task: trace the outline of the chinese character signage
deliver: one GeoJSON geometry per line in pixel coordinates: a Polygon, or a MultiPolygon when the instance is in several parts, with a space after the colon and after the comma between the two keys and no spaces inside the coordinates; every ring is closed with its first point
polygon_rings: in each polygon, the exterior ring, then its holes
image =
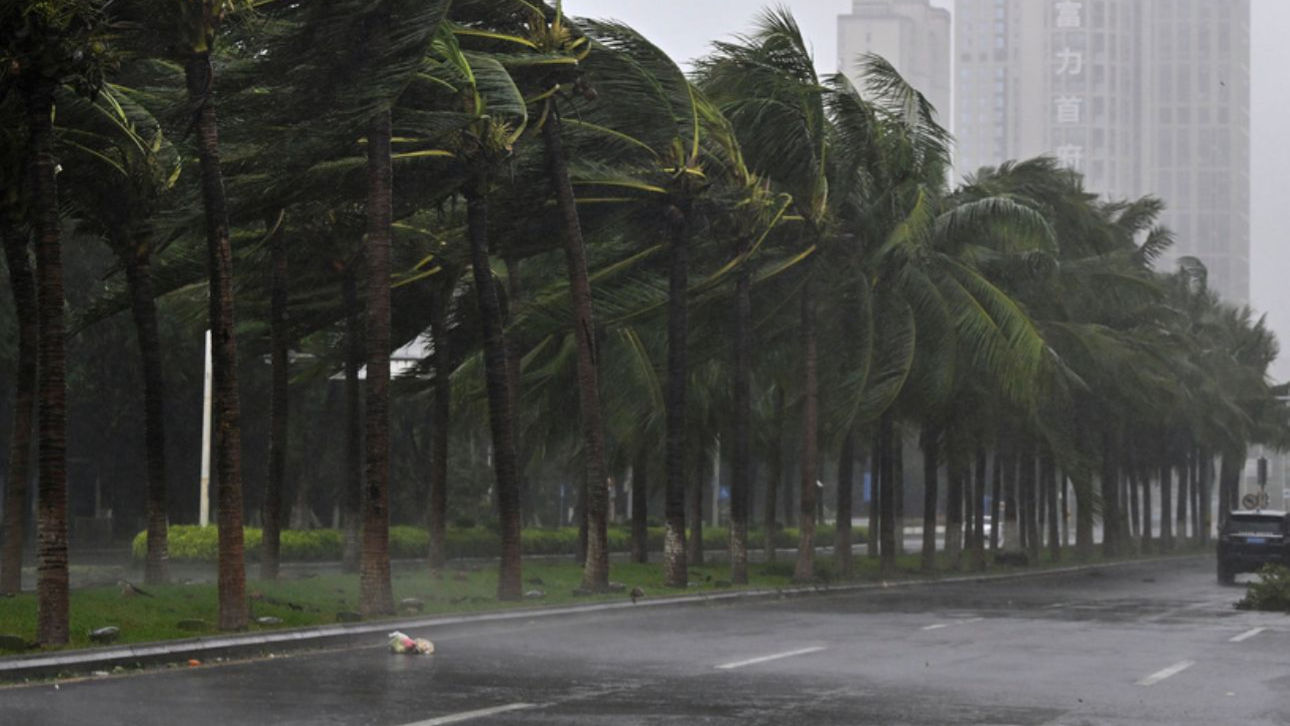
{"type": "Polygon", "coordinates": [[[1084,30],[1084,3],[1076,0],[1052,0],[1053,16],[1053,71],[1055,94],[1053,98],[1052,123],[1055,146],[1054,155],[1063,167],[1080,170],[1084,159],[1085,148],[1071,135],[1080,133],[1079,129],[1063,130],[1071,127],[1077,127],[1084,122],[1085,98],[1072,92],[1080,86],[1070,85],[1073,80],[1083,77],[1085,69],[1085,55],[1081,45],[1072,46],[1071,32],[1084,30]]]}
{"type": "Polygon", "coordinates": [[[1066,30],[1083,28],[1083,3],[1072,0],[1059,0],[1054,4],[1055,16],[1055,24],[1057,28],[1066,30]]]}

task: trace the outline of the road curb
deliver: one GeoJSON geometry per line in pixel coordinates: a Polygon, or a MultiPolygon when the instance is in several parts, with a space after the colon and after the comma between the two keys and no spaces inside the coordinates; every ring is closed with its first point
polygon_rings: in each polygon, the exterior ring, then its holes
{"type": "Polygon", "coordinates": [[[865,591],[1044,577],[1103,569],[1207,557],[1203,554],[1186,554],[1013,572],[830,585],[817,585],[643,598],[635,603],[623,601],[529,608],[462,615],[391,619],[373,622],[326,625],[266,632],[208,636],[157,642],[0,658],[0,684],[47,678],[80,675],[121,667],[132,668],[169,664],[185,664],[191,660],[237,659],[302,650],[315,650],[361,642],[371,644],[375,635],[382,639],[393,630],[419,631],[496,622],[572,617],[637,608],[693,606],[796,597],[845,594],[865,591]]]}

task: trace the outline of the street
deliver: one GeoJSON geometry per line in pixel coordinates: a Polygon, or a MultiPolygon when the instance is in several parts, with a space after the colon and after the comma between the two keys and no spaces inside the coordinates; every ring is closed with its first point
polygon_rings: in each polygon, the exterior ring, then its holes
{"type": "Polygon", "coordinates": [[[1140,724],[1290,724],[1290,619],[1281,614],[1240,612],[1231,607],[1245,589],[1216,585],[1213,558],[1199,557],[1018,579],[905,587],[724,605],[654,608],[522,623],[477,624],[409,635],[432,638],[438,650],[433,657],[395,656],[380,641],[364,648],[0,689],[0,723],[29,725],[102,724],[365,724],[389,726],[450,724],[954,724],[1060,726],[1140,724]]]}

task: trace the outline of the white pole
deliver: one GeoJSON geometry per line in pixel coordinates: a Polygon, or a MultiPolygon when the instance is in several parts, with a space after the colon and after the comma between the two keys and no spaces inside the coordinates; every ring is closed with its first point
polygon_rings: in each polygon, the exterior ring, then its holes
{"type": "Polygon", "coordinates": [[[204,527],[209,525],[209,495],[211,440],[212,398],[212,366],[211,333],[208,329],[205,336],[204,383],[202,425],[202,449],[199,509],[199,524],[204,527]]]}

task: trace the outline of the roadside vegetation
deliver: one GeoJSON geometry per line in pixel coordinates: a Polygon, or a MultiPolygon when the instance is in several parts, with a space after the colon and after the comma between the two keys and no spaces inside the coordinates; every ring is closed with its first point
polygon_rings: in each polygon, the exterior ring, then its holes
{"type": "Polygon", "coordinates": [[[1267,564],[1257,574],[1257,579],[1248,585],[1246,595],[1235,604],[1236,609],[1269,611],[1290,613],[1290,569],[1283,565],[1267,564]]]}
{"type": "MultiPolygon", "coordinates": [[[[684,591],[666,586],[662,563],[611,563],[610,572],[615,586],[612,592],[592,593],[581,590],[581,568],[574,562],[535,561],[526,564],[525,598],[504,603],[495,599],[496,568],[479,563],[455,563],[432,576],[406,563],[392,571],[393,595],[398,608],[391,618],[477,613],[499,610],[632,600],[632,591],[638,588],[637,601],[680,595],[712,595],[743,590],[790,590],[797,587],[816,589],[858,584],[958,576],[965,574],[947,565],[930,574],[922,569],[919,554],[898,555],[894,572],[884,577],[876,560],[855,556],[850,576],[842,577],[834,561],[822,559],[812,583],[796,582],[792,560],[749,563],[749,583],[735,587],[728,579],[729,564],[724,561],[689,568],[690,581],[684,591]]],[[[152,642],[218,634],[216,585],[209,581],[210,568],[204,582],[135,587],[141,594],[119,583],[105,583],[72,590],[71,649],[101,646],[90,638],[91,631],[113,625],[121,630],[114,643],[152,642]]],[[[306,568],[292,570],[274,581],[248,580],[252,632],[332,624],[358,618],[360,592],[354,577],[340,574],[319,574],[306,568]]],[[[13,655],[29,651],[35,645],[34,594],[28,593],[0,600],[0,636],[0,653],[13,655]]],[[[1036,572],[1069,564],[1044,558],[1029,567],[992,563],[984,573],[1036,572]]],[[[1097,558],[1089,564],[1116,561],[1097,558]]]]}

